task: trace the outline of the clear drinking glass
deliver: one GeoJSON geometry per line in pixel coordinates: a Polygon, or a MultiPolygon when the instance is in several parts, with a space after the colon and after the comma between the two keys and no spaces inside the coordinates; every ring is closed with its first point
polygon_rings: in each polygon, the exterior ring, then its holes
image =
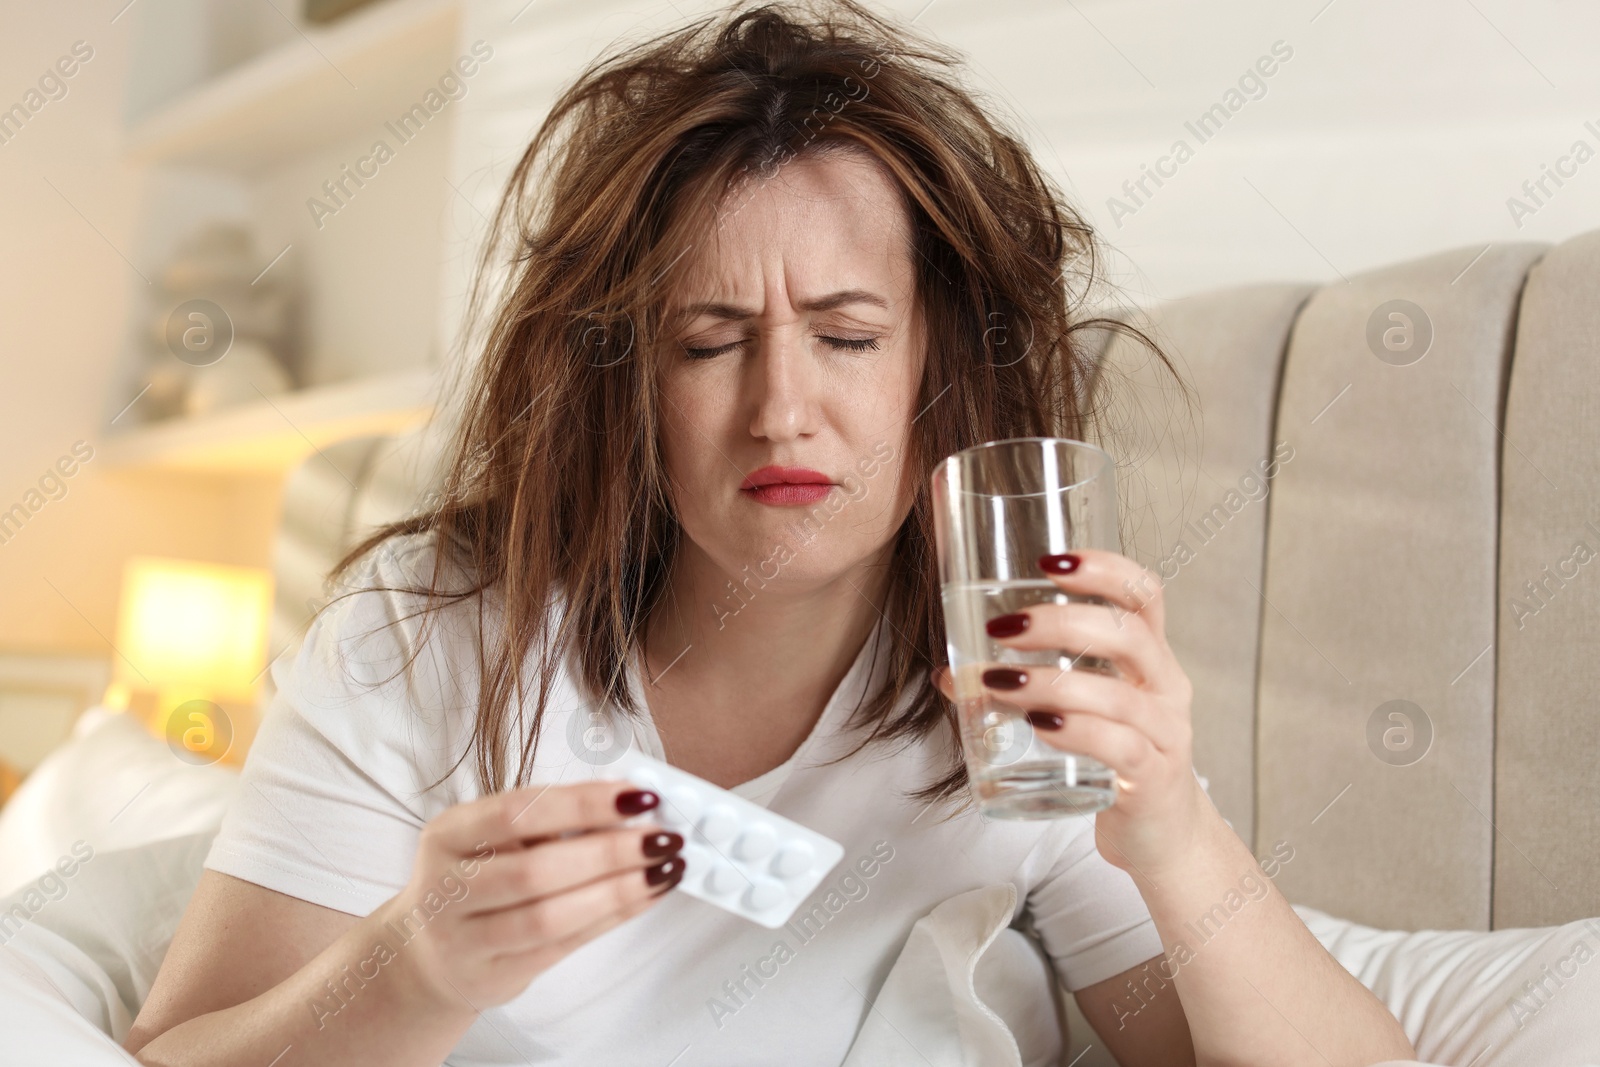
{"type": "Polygon", "coordinates": [[[1085,654],[1075,658],[1058,650],[1025,652],[1003,647],[987,635],[986,621],[1040,603],[1105,602],[1104,598],[1064,594],[1039,567],[1039,557],[1089,547],[1119,552],[1114,462],[1105,451],[1083,442],[1056,438],[1023,438],[986,443],[949,456],[937,467],[932,484],[938,555],[949,656],[969,778],[982,811],[993,818],[1040,819],[1101,811],[1116,799],[1115,773],[1097,760],[1060,751],[1036,737],[1023,708],[985,692],[980,681],[984,668],[1013,664],[1055,680],[1064,671],[1089,669],[1117,675],[1112,662],[1085,654]]]}

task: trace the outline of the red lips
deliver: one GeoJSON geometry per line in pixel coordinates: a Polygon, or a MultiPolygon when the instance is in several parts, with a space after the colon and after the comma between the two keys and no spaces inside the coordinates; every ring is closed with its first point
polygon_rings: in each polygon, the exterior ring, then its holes
{"type": "Polygon", "coordinates": [[[826,475],[811,469],[794,467],[766,466],[753,472],[746,477],[740,487],[743,491],[770,485],[784,484],[805,485],[830,485],[834,482],[826,475]]]}
{"type": "Polygon", "coordinates": [[[814,504],[825,498],[835,484],[826,474],[807,468],[768,466],[752,472],[741,482],[740,491],[757,502],[773,506],[801,506],[814,504]]]}

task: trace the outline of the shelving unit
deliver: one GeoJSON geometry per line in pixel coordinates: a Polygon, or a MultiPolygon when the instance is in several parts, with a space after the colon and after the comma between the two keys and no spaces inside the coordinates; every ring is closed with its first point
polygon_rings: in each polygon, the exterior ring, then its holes
{"type": "Polygon", "coordinates": [[[402,160],[343,218],[323,231],[301,208],[346,152],[353,159],[379,136],[395,143],[384,127],[423,101],[462,54],[459,38],[467,0],[380,0],[326,26],[238,22],[234,48],[219,47],[216,27],[240,17],[233,0],[150,0],[134,17],[150,17],[154,45],[137,54],[132,76],[150,86],[151,109],[135,115],[124,133],[123,150],[130,163],[162,174],[169,192],[148,195],[143,206],[151,231],[169,235],[192,229],[209,215],[248,220],[265,257],[280,248],[292,257],[279,271],[296,269],[307,282],[298,373],[318,385],[202,415],[113,428],[99,444],[102,463],[123,470],[247,477],[284,474],[314,451],[346,437],[404,431],[423,423],[435,405],[439,379],[431,337],[437,308],[420,284],[397,284],[397,277],[430,280],[435,266],[435,219],[449,187],[444,180],[454,103],[426,130],[426,147],[405,148],[402,160]],[[169,65],[174,70],[217,71],[174,93],[156,73],[169,65]],[[373,228],[374,211],[403,222],[386,236],[373,228]],[[213,34],[174,35],[169,27],[213,24],[213,34]],[[225,54],[251,56],[218,71],[225,54]],[[171,188],[196,190],[192,199],[172,196],[171,188]]]}
{"type": "Polygon", "coordinates": [[[391,377],[311,388],[221,410],[202,417],[172,419],[131,429],[105,439],[96,459],[107,466],[128,470],[184,471],[217,474],[283,474],[316,450],[342,439],[369,434],[397,433],[419,426],[433,410],[440,381],[435,371],[424,370],[391,377]]]}
{"type": "Polygon", "coordinates": [[[125,151],[135,162],[197,165],[246,174],[261,166],[314,149],[394,117],[418,101],[422,93],[450,68],[460,15],[460,0],[386,0],[326,29],[308,29],[301,35],[192,89],[138,121],[127,132],[125,151]]]}

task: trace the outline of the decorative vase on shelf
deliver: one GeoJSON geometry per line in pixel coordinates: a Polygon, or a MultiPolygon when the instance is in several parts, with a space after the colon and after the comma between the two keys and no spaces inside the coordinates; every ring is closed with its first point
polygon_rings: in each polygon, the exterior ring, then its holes
{"type": "Polygon", "coordinates": [[[289,379],[282,366],[267,348],[259,342],[248,338],[236,338],[226,358],[192,375],[183,400],[183,412],[189,416],[200,416],[232,405],[250,402],[287,392],[290,388],[289,379]]]}
{"type": "Polygon", "coordinates": [[[180,244],[162,272],[147,336],[144,381],[148,387],[140,407],[145,420],[182,415],[197,415],[287,392],[294,385],[284,357],[290,345],[291,299],[283,279],[288,268],[279,266],[275,277],[264,273],[249,230],[239,223],[215,221],[203,225],[180,244]]]}

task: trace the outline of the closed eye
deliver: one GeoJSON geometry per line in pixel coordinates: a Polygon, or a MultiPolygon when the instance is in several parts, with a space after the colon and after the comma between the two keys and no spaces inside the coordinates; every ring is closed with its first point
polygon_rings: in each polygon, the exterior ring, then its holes
{"type": "Polygon", "coordinates": [[[874,338],[865,338],[857,339],[821,336],[820,339],[831,346],[841,350],[854,351],[878,350],[879,346],[878,340],[874,338]]]}
{"type": "MultiPolygon", "coordinates": [[[[819,339],[835,349],[856,352],[876,350],[881,346],[876,338],[845,338],[819,335],[819,339]]],[[[733,350],[743,344],[742,340],[717,346],[703,347],[683,346],[688,359],[709,359],[733,350]]]]}
{"type": "Polygon", "coordinates": [[[691,359],[707,359],[724,353],[738,347],[742,342],[738,341],[712,347],[696,347],[684,346],[685,354],[691,359]]]}

